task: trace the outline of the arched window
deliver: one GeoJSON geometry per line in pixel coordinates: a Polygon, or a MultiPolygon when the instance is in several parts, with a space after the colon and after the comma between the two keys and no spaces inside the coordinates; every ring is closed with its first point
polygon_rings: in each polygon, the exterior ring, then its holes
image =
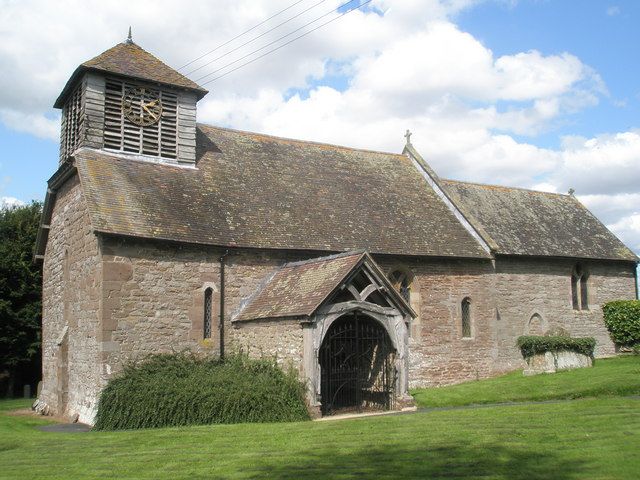
{"type": "Polygon", "coordinates": [[[393,286],[401,295],[408,303],[410,303],[412,280],[412,276],[410,272],[404,270],[396,269],[390,273],[388,277],[390,281],[393,286]]]}
{"type": "Polygon", "coordinates": [[[579,302],[579,292],[578,294],[579,286],[579,277],[574,273],[571,278],[571,291],[572,305],[574,310],[579,310],[580,307],[579,302]]]}
{"type": "Polygon", "coordinates": [[[469,297],[467,297],[462,300],[461,305],[461,322],[462,338],[471,338],[471,301],[469,297]]]}
{"type": "Polygon", "coordinates": [[[204,339],[210,339],[212,335],[212,296],[213,292],[212,288],[207,288],[204,293],[204,331],[203,335],[204,339]]]}
{"type": "Polygon", "coordinates": [[[588,310],[588,274],[581,265],[577,264],[574,269],[571,278],[571,291],[572,305],[574,310],[588,310]]]}
{"type": "Polygon", "coordinates": [[[589,310],[588,301],[588,275],[586,272],[581,276],[580,281],[581,303],[581,310],[589,310]]]}

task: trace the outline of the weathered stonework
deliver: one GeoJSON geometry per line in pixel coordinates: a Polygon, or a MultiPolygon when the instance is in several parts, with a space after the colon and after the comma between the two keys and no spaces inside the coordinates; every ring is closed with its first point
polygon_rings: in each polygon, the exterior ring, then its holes
{"type": "Polygon", "coordinates": [[[561,351],[559,352],[548,352],[531,356],[526,359],[526,366],[523,371],[524,376],[530,376],[545,373],[554,373],[558,371],[579,368],[591,367],[594,364],[592,358],[586,355],[568,351],[561,351]]]}
{"type": "Polygon", "coordinates": [[[632,263],[595,261],[582,264],[589,270],[589,309],[576,311],[572,308],[570,280],[575,261],[555,259],[531,259],[499,258],[494,262],[419,259],[411,261],[390,257],[379,257],[378,261],[388,273],[402,265],[414,274],[411,303],[418,314],[411,328],[410,351],[410,387],[438,386],[486,377],[524,367],[525,363],[515,343],[519,336],[527,334],[543,334],[553,327],[562,327],[573,337],[592,336],[597,340],[595,357],[613,356],[615,349],[603,322],[602,305],[610,300],[635,297],[635,282],[632,263]],[[471,299],[472,334],[470,338],[462,338],[461,325],[461,301],[466,297],[471,299]]]}
{"type": "Polygon", "coordinates": [[[299,319],[291,320],[264,320],[235,323],[233,327],[231,344],[232,350],[245,353],[254,358],[268,358],[275,359],[279,365],[285,369],[292,368],[299,373],[302,379],[303,375],[304,347],[303,342],[303,326],[299,319]]]}
{"type": "MultiPolygon", "coordinates": [[[[68,413],[79,412],[82,420],[90,420],[100,390],[124,364],[153,353],[189,350],[201,355],[219,355],[220,256],[224,253],[222,249],[101,236],[91,233],[78,184],[74,178],[59,192],[45,264],[44,390],[41,398],[57,413],[61,404],[57,397],[66,341],[69,370],[68,413]],[[203,313],[204,291],[210,287],[213,292],[213,326],[211,339],[203,339],[203,313]],[[69,252],[69,290],[64,289],[64,250],[69,252]],[[60,298],[67,298],[68,302],[55,302],[60,298]],[[67,334],[60,337],[66,325],[67,334]]],[[[589,263],[589,311],[573,311],[570,295],[571,261],[500,259],[496,261],[417,259],[381,256],[375,258],[387,273],[401,265],[413,275],[410,304],[418,315],[410,325],[408,378],[410,387],[438,386],[486,377],[526,366],[514,342],[519,335],[561,326],[573,336],[595,336],[598,342],[596,356],[612,355],[615,351],[602,320],[601,304],[615,298],[632,298],[635,293],[631,266],[620,263],[598,262],[589,263]],[[461,303],[464,298],[471,298],[471,338],[461,338],[461,303]]],[[[281,264],[317,256],[313,254],[251,250],[234,250],[226,256],[225,343],[228,352],[243,351],[254,357],[275,358],[283,367],[296,369],[304,380],[305,345],[304,326],[299,319],[232,323],[232,319],[259,287],[281,264]]]]}
{"type": "Polygon", "coordinates": [[[100,381],[100,362],[98,337],[101,278],[100,252],[97,239],[91,230],[88,214],[77,177],[73,177],[62,186],[57,194],[43,268],[43,386],[40,398],[55,414],[80,414],[81,421],[90,421],[97,397],[102,385],[100,381]]]}
{"type": "Polygon", "coordinates": [[[632,263],[595,261],[583,263],[589,272],[588,286],[589,298],[589,310],[574,310],[571,301],[571,273],[577,261],[545,259],[532,259],[528,260],[501,258],[496,263],[495,294],[498,316],[496,320],[498,355],[496,361],[500,368],[506,371],[523,367],[523,361],[520,353],[515,346],[515,340],[518,336],[526,334],[531,319],[536,313],[540,316],[546,329],[560,327],[564,329],[573,337],[593,336],[596,340],[595,357],[613,356],[615,350],[603,320],[602,307],[606,302],[616,299],[630,299],[635,297],[635,282],[632,263]]]}

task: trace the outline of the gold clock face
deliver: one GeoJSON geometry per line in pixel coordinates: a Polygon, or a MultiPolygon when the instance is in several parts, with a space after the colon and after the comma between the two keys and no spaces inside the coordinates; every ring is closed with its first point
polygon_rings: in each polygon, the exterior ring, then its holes
{"type": "Polygon", "coordinates": [[[158,92],[142,87],[126,88],[123,99],[123,112],[126,118],[133,123],[140,126],[149,126],[155,124],[160,120],[162,112],[162,104],[158,92]]]}

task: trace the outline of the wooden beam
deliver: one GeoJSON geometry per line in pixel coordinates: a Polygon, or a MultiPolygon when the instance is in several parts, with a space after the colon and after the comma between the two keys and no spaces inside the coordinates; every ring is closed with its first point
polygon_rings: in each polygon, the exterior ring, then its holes
{"type": "Polygon", "coordinates": [[[360,292],[360,300],[362,301],[366,301],[366,300],[369,296],[371,294],[379,289],[378,285],[372,283],[360,292]]]}

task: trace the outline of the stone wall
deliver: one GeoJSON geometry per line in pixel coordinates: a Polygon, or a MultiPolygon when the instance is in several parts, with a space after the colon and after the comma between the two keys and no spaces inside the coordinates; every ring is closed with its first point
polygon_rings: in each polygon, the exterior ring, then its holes
{"type": "Polygon", "coordinates": [[[595,354],[599,357],[613,355],[614,348],[603,321],[601,305],[611,300],[635,298],[634,268],[630,263],[595,261],[581,263],[588,272],[589,310],[574,310],[571,301],[571,274],[576,262],[558,259],[540,259],[498,258],[495,263],[466,260],[410,260],[387,256],[375,258],[387,274],[398,268],[410,271],[414,276],[411,292],[411,303],[418,316],[413,322],[410,332],[410,386],[414,388],[443,385],[490,376],[525,367],[525,362],[515,344],[518,337],[525,334],[542,334],[551,328],[560,327],[566,330],[573,336],[593,336],[598,341],[595,354]],[[461,323],[461,302],[466,297],[471,299],[471,338],[462,338],[461,323]]]}
{"type": "Polygon", "coordinates": [[[243,352],[254,358],[274,358],[282,368],[294,368],[303,379],[303,328],[299,320],[262,320],[260,321],[246,321],[234,323],[232,343],[234,350],[243,352]]]}
{"type": "MultiPolygon", "coordinates": [[[[50,405],[57,405],[55,396],[60,349],[56,341],[68,324],[70,410],[87,412],[94,406],[99,391],[125,363],[154,353],[190,350],[203,355],[219,355],[218,321],[220,280],[220,248],[101,236],[97,238],[91,233],[77,180],[72,181],[59,191],[45,263],[44,397],[50,405]],[[213,333],[211,339],[203,339],[204,292],[209,287],[213,292],[213,333]],[[69,251],[68,268],[70,279],[64,282],[64,250],[69,251]]],[[[442,385],[486,377],[525,366],[515,343],[517,336],[561,326],[575,336],[595,336],[598,341],[597,356],[612,354],[614,350],[602,321],[601,304],[614,298],[632,298],[635,294],[631,264],[596,262],[584,264],[589,272],[589,311],[574,311],[571,304],[570,277],[574,264],[568,261],[499,258],[496,262],[447,259],[425,259],[376,256],[386,274],[399,267],[412,273],[411,304],[418,316],[411,324],[409,377],[411,387],[442,385]],[[462,337],[461,304],[466,297],[471,300],[471,337],[462,337]]],[[[301,372],[303,356],[303,330],[298,321],[268,321],[233,324],[231,320],[274,270],[284,263],[318,255],[292,252],[233,249],[226,258],[226,291],[225,344],[229,352],[241,349],[253,356],[275,356],[281,364],[291,364],[301,372]]]]}
{"type": "Polygon", "coordinates": [[[97,335],[99,320],[101,273],[98,254],[98,242],[90,227],[89,218],[77,176],[73,176],[57,192],[51,223],[51,227],[43,267],[43,385],[40,399],[56,414],[79,414],[82,421],[90,420],[99,387],[99,365],[97,335]]]}
{"type": "Polygon", "coordinates": [[[493,267],[490,261],[459,260],[447,259],[438,260],[416,259],[411,260],[389,257],[379,257],[375,259],[387,274],[397,268],[402,268],[411,272],[414,276],[411,288],[411,305],[418,315],[411,325],[409,343],[410,355],[409,376],[411,388],[442,385],[490,376],[494,373],[497,354],[495,342],[495,301],[493,297],[493,267]],[[462,338],[461,304],[464,298],[471,299],[471,338],[462,338]]]}
{"type": "MultiPolygon", "coordinates": [[[[102,241],[104,278],[103,304],[103,343],[104,381],[127,362],[142,358],[149,354],[189,350],[198,354],[218,356],[219,350],[220,255],[225,251],[214,247],[200,247],[148,241],[105,237],[102,241]],[[204,292],[207,287],[213,290],[213,326],[211,339],[203,339],[204,292]]],[[[234,343],[234,335],[242,330],[232,328],[231,319],[248,297],[255,292],[268,275],[283,263],[292,259],[292,255],[255,251],[233,252],[226,257],[225,326],[225,343],[228,353],[239,347],[241,343],[234,343]]],[[[251,351],[276,352],[264,335],[251,351]]]]}
{"type": "Polygon", "coordinates": [[[558,260],[499,258],[496,264],[495,295],[497,300],[498,316],[496,321],[498,357],[496,363],[496,371],[506,371],[523,367],[523,361],[520,353],[514,344],[517,337],[530,332],[530,320],[537,314],[534,320],[542,323],[540,331],[560,327],[568,331],[573,337],[590,336],[595,337],[597,341],[595,356],[600,357],[613,355],[615,351],[603,321],[602,305],[610,300],[635,298],[635,288],[632,264],[617,262],[582,262],[583,267],[589,272],[588,284],[589,310],[573,310],[571,296],[571,274],[576,262],[568,260],[558,260]]]}

